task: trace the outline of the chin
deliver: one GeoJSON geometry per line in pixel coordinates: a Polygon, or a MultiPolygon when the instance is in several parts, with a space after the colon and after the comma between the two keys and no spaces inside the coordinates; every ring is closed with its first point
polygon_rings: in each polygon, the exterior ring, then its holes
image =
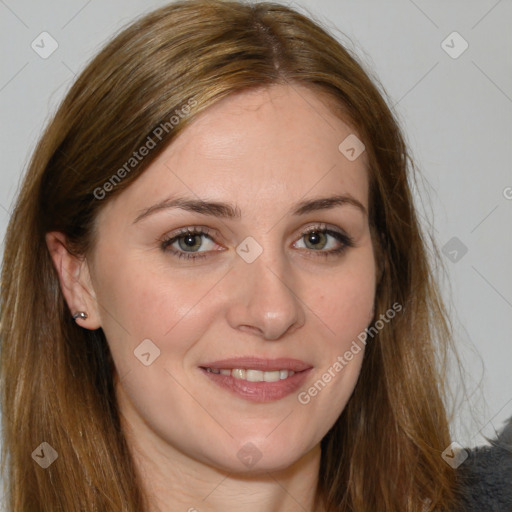
{"type": "Polygon", "coordinates": [[[273,472],[287,470],[309,454],[315,444],[309,444],[304,441],[294,445],[290,444],[290,436],[286,439],[273,439],[271,443],[269,438],[245,436],[240,443],[234,442],[232,447],[227,447],[223,453],[211,454],[208,458],[208,464],[227,472],[240,475],[253,476],[266,474],[273,472]]]}

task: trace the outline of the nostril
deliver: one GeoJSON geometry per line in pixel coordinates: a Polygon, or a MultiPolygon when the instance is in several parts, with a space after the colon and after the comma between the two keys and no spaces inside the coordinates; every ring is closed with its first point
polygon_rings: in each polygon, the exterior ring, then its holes
{"type": "Polygon", "coordinates": [[[240,328],[242,331],[251,333],[256,334],[260,337],[263,333],[261,329],[253,326],[245,325],[241,325],[240,328]]]}

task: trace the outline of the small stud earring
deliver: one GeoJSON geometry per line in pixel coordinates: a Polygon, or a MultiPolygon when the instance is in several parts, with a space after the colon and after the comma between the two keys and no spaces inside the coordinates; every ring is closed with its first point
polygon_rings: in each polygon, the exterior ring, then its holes
{"type": "Polygon", "coordinates": [[[75,320],[79,318],[84,320],[88,318],[88,317],[87,313],[83,312],[78,312],[73,315],[73,319],[75,320]]]}

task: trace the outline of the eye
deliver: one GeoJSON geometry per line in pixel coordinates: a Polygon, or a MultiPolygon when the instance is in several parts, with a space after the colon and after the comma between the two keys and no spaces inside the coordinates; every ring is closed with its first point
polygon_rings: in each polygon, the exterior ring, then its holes
{"type": "Polygon", "coordinates": [[[206,254],[201,254],[201,252],[209,252],[212,250],[208,243],[207,243],[204,251],[199,251],[200,248],[204,248],[205,244],[203,243],[202,238],[206,238],[210,243],[214,245],[213,240],[209,235],[210,230],[206,228],[183,228],[177,235],[173,235],[169,238],[163,240],[161,244],[162,250],[167,251],[179,258],[192,259],[193,260],[206,257],[206,254]]]}
{"type": "MultiPolygon", "coordinates": [[[[209,252],[218,251],[218,249],[212,249],[212,246],[217,245],[209,234],[210,230],[208,228],[196,227],[183,228],[183,229],[167,238],[161,241],[161,247],[164,252],[169,252],[174,256],[181,259],[194,260],[207,257],[209,252]],[[203,239],[208,240],[205,245],[203,239]]],[[[323,223],[322,225],[312,226],[301,234],[300,241],[305,240],[305,247],[297,247],[297,241],[293,246],[303,250],[314,253],[314,256],[339,256],[349,248],[354,246],[352,238],[343,232],[327,228],[323,223]]]]}
{"type": "Polygon", "coordinates": [[[298,247],[301,249],[305,248],[307,250],[317,253],[315,256],[326,256],[324,257],[340,255],[346,251],[350,247],[354,247],[353,239],[343,232],[327,228],[324,224],[316,226],[313,226],[307,229],[307,231],[303,233],[300,240],[305,240],[305,247],[298,247]]]}

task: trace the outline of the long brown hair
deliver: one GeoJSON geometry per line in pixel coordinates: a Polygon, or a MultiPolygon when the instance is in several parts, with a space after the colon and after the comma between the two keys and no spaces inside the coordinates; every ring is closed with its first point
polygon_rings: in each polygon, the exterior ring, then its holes
{"type": "Polygon", "coordinates": [[[428,262],[428,248],[421,231],[410,191],[412,172],[409,156],[397,122],[372,80],[349,52],[314,21],[281,4],[207,0],[180,1],[146,15],[116,36],[82,72],[46,129],[30,162],[7,232],[2,274],[1,317],[1,365],[4,479],[9,509],[17,512],[90,510],[139,512],[148,507],[121,429],[113,385],[113,362],[102,330],[90,331],[77,326],[69,314],[45,240],[45,233],[58,230],[66,235],[70,251],[85,257],[94,249],[94,222],[100,209],[135,180],[154,159],[198,114],[229,94],[274,84],[299,84],[311,88],[332,104],[333,112],[352,125],[366,146],[370,184],[370,220],[381,277],[376,290],[375,321],[396,302],[403,310],[368,342],[357,387],[340,417],[323,440],[317,499],[329,511],[452,511],[456,482],[453,470],[441,460],[441,453],[451,441],[444,401],[444,363],[450,335],[447,317],[428,262]],[[30,456],[45,441],[59,453],[57,461],[44,470],[30,456]],[[154,142],[144,158],[134,160],[134,152],[154,142]]]}

